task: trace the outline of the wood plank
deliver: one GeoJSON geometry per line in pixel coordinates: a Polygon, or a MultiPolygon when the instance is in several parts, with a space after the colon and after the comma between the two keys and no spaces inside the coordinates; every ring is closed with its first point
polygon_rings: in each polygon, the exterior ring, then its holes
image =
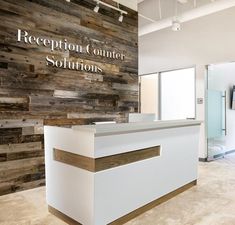
{"type": "Polygon", "coordinates": [[[44,179],[45,177],[45,169],[43,164],[39,164],[41,165],[35,165],[30,168],[28,166],[27,170],[25,167],[22,171],[18,170],[20,169],[16,170],[7,171],[9,175],[1,175],[1,183],[10,182],[14,182],[21,183],[33,181],[39,179],[44,179]]]}
{"type": "Polygon", "coordinates": [[[54,94],[53,95],[54,97],[67,98],[77,98],[79,97],[79,93],[74,91],[62,90],[54,90],[54,94]]]}
{"type": "Polygon", "coordinates": [[[160,146],[156,146],[149,148],[141,149],[134,151],[123,153],[118,154],[94,159],[94,158],[87,157],[69,152],[57,149],[54,149],[54,160],[57,161],[77,167],[83,169],[93,172],[96,172],[116,167],[124,165],[143,160],[148,159],[154,157],[160,156],[160,146]]]}
{"type": "Polygon", "coordinates": [[[15,128],[15,127],[13,128],[0,128],[0,138],[3,138],[7,136],[12,135],[17,136],[22,134],[22,128],[20,127],[15,128]]]}
{"type": "Polygon", "coordinates": [[[42,134],[35,134],[33,135],[22,135],[20,139],[20,143],[35,142],[41,142],[43,146],[44,139],[44,135],[42,134]]]}
{"type": "Polygon", "coordinates": [[[42,149],[42,143],[40,142],[31,142],[27,143],[11,144],[0,145],[0,154],[3,153],[12,153],[31,151],[42,149]]]}
{"type": "MultiPolygon", "coordinates": [[[[26,88],[28,89],[18,89],[14,87],[9,87],[11,88],[1,88],[0,91],[0,95],[3,96],[7,96],[5,95],[12,96],[16,94],[14,93],[17,93],[22,96],[36,95],[45,96],[53,96],[54,90],[45,90],[26,88]]],[[[34,73],[31,73],[31,76],[39,76],[34,73]]],[[[27,76],[27,73],[26,74],[27,76]]]]}
{"type": "Polygon", "coordinates": [[[56,209],[49,205],[48,207],[48,211],[52,214],[60,219],[66,223],[70,225],[82,225],[82,224],[78,222],[66,215],[56,209]]]}
{"type": "Polygon", "coordinates": [[[29,126],[27,127],[22,127],[22,135],[29,135],[34,134],[35,131],[34,126],[29,126]]]}
{"type": "Polygon", "coordinates": [[[37,176],[44,177],[45,175],[45,170],[44,157],[34,157],[36,158],[31,158],[15,160],[11,161],[1,162],[0,177],[1,182],[21,181],[23,182],[29,179],[30,177],[34,176],[34,178],[37,178],[37,176]],[[6,167],[2,167],[2,165],[6,165],[6,167]],[[22,164],[24,163],[28,163],[26,165],[22,164]]]}
{"type": "Polygon", "coordinates": [[[59,111],[48,111],[48,109],[44,109],[46,110],[34,111],[21,111],[19,114],[19,111],[6,111],[0,112],[0,117],[3,119],[7,119],[5,120],[12,119],[23,119],[21,118],[28,119],[33,119],[31,118],[38,119],[40,116],[40,119],[46,119],[50,118],[53,119],[66,118],[67,116],[67,112],[59,111]]]}
{"type": "MultiPolygon", "coordinates": [[[[83,125],[92,124],[94,122],[104,121],[104,118],[105,118],[105,121],[113,121],[114,119],[114,118],[100,117],[94,117],[90,118],[77,118],[59,119],[45,119],[44,124],[45,125],[57,126],[61,126],[70,125],[70,126],[75,125],[83,125]]],[[[116,121],[116,116],[115,119],[116,121]]]]}
{"type": "Polygon", "coordinates": [[[0,96],[0,111],[18,110],[28,110],[29,106],[29,101],[28,97],[12,97],[4,96],[0,96]]]}
{"type": "Polygon", "coordinates": [[[40,165],[44,164],[44,157],[39,157],[35,158],[29,159],[24,159],[12,161],[9,161],[0,163],[0,176],[6,176],[9,170],[9,174],[10,172],[11,171],[17,171],[25,169],[29,169],[36,165],[40,165]]]}
{"type": "Polygon", "coordinates": [[[36,180],[24,183],[21,182],[21,183],[15,181],[13,182],[1,182],[0,185],[0,196],[3,195],[12,193],[17,191],[21,191],[29,189],[38,187],[45,186],[45,179],[39,179],[41,180],[36,180]]]}
{"type": "Polygon", "coordinates": [[[62,163],[70,165],[83,169],[93,172],[95,172],[95,160],[89,157],[84,156],[72,153],[57,149],[54,149],[53,153],[54,159],[55,161],[62,162],[62,163]]]}
{"type": "Polygon", "coordinates": [[[39,126],[43,125],[43,120],[41,119],[1,119],[0,122],[0,127],[3,128],[14,128],[21,127],[19,128],[28,127],[39,125],[39,126]]]}
{"type": "Polygon", "coordinates": [[[16,153],[6,153],[6,161],[17,160],[31,158],[40,157],[44,156],[44,149],[36,149],[38,150],[28,151],[24,151],[16,153]]]}
{"type": "Polygon", "coordinates": [[[95,159],[95,171],[100,171],[128,164],[140,161],[151,158],[160,156],[160,146],[156,146],[148,148],[142,149],[141,149],[134,151],[123,153],[122,153],[115,155],[104,157],[99,158],[95,159]]]}
{"type": "Polygon", "coordinates": [[[10,135],[2,137],[0,137],[0,145],[10,144],[19,143],[35,142],[40,141],[42,144],[43,145],[44,140],[44,136],[40,134],[41,135],[37,134],[34,134],[36,135],[15,135],[17,136],[13,135],[10,135]]]}
{"type": "Polygon", "coordinates": [[[77,112],[78,113],[74,112],[71,112],[73,113],[68,113],[67,115],[68,119],[81,118],[85,118],[83,119],[90,118],[103,118],[103,120],[107,119],[108,118],[115,120],[115,118],[121,117],[125,117],[126,116],[119,112],[107,112],[104,114],[97,113],[93,112],[94,113],[90,112],[89,113],[87,112],[79,112],[81,113],[77,112]]]}

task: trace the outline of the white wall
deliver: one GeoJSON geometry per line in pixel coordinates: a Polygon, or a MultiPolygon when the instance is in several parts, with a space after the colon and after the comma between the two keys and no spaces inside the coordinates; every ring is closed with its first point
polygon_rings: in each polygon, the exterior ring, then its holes
{"type": "Polygon", "coordinates": [[[231,110],[231,95],[232,89],[235,84],[235,63],[225,63],[227,64],[222,64],[214,65],[210,67],[212,71],[209,73],[211,74],[210,78],[211,78],[208,83],[209,85],[209,89],[221,91],[226,91],[227,95],[226,102],[227,100],[227,114],[226,112],[227,121],[226,126],[227,124],[227,134],[224,140],[225,140],[226,151],[235,150],[235,110],[231,110]]]}
{"type": "MultiPolygon", "coordinates": [[[[164,29],[139,38],[139,73],[142,74],[168,70],[193,66],[196,66],[197,92],[196,94],[197,98],[205,98],[205,65],[223,62],[235,61],[235,27],[234,23],[235,19],[235,7],[187,22],[182,24],[182,30],[178,32],[173,32],[170,28],[164,29]]],[[[199,157],[206,158],[206,148],[204,128],[202,126],[199,157]]],[[[204,104],[201,105],[197,105],[196,112],[197,110],[197,119],[205,121],[205,109],[204,104]]]]}

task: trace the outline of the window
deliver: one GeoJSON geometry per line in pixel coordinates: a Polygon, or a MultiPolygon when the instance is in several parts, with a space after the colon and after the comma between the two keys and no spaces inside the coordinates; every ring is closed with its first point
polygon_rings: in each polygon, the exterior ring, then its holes
{"type": "Polygon", "coordinates": [[[196,98],[195,93],[195,68],[186,68],[188,69],[183,69],[146,75],[141,76],[140,80],[141,84],[141,94],[140,98],[141,102],[141,113],[156,113],[158,119],[165,120],[172,120],[192,118],[196,117],[195,109],[196,104],[195,102],[196,98]]]}
{"type": "Polygon", "coordinates": [[[195,118],[195,68],[189,68],[188,69],[184,69],[166,72],[161,73],[160,78],[160,105],[161,103],[160,110],[160,118],[163,120],[184,119],[191,118],[195,118]]]}

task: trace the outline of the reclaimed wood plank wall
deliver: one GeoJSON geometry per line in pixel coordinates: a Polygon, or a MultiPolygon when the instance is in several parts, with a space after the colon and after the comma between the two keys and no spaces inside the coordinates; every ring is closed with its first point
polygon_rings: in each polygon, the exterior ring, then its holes
{"type": "MultiPolygon", "coordinates": [[[[138,39],[137,35],[138,23],[137,13],[121,5],[119,7],[129,12],[122,23],[118,22],[119,13],[102,6],[98,14],[93,11],[95,4],[93,0],[73,0],[69,3],[64,0],[0,0],[0,134],[0,195],[45,185],[43,125],[61,125],[88,124],[94,121],[115,120],[119,122],[126,122],[128,112],[136,112],[138,107],[138,39]],[[46,54],[51,54],[50,49],[41,46],[27,45],[17,41],[17,29],[25,30],[36,36],[52,38],[57,40],[65,38],[71,42],[84,45],[89,44],[99,47],[105,47],[124,52],[126,56],[124,61],[86,55],[77,55],[72,52],[68,52],[68,57],[72,59],[78,58],[90,62],[103,68],[103,72],[99,74],[69,70],[47,66],[45,60],[46,54]]],[[[57,51],[53,53],[64,58],[64,52],[57,51]]],[[[111,4],[116,4],[110,0],[104,0],[111,4]]]]}

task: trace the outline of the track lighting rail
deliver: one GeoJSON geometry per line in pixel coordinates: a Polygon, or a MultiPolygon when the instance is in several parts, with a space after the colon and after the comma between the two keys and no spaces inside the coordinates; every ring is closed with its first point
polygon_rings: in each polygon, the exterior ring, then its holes
{"type": "Polygon", "coordinates": [[[103,5],[113,9],[120,12],[122,14],[128,14],[127,11],[121,9],[117,7],[111,5],[107,3],[100,0],[93,0],[99,5],[103,5]]]}

